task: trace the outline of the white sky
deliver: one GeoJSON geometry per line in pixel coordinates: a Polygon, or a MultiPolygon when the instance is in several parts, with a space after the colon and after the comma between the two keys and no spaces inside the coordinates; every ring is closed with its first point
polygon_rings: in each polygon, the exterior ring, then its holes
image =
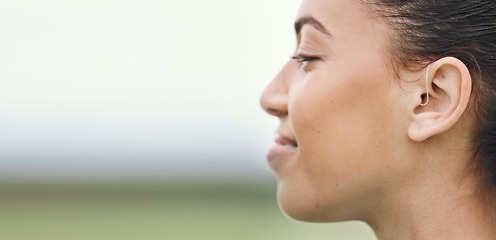
{"type": "Polygon", "coordinates": [[[4,175],[54,174],[71,176],[75,174],[152,174],[193,173],[205,171],[237,174],[241,172],[269,174],[265,161],[265,153],[270,146],[278,121],[264,113],[259,106],[258,99],[264,87],[275,75],[292,54],[295,44],[293,21],[301,0],[186,0],[182,1],[162,0],[119,1],[103,0],[0,0],[0,143],[0,172],[4,175]]]}

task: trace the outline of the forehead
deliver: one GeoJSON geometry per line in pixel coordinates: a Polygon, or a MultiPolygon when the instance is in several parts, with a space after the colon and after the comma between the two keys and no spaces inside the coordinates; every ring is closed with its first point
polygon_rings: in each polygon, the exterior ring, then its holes
{"type": "MultiPolygon", "coordinates": [[[[390,51],[388,51],[392,45],[390,39],[390,30],[389,25],[384,17],[378,15],[373,7],[362,0],[304,0],[297,15],[297,19],[299,19],[311,16],[321,23],[332,36],[333,40],[331,44],[336,48],[345,51],[349,54],[356,54],[353,56],[363,56],[369,54],[378,54],[384,60],[390,61],[392,59],[389,55],[390,51]]],[[[303,29],[312,25],[308,24],[302,27],[303,29]]]]}
{"type": "Polygon", "coordinates": [[[361,0],[304,0],[297,15],[297,19],[308,16],[312,16],[322,23],[327,28],[336,29],[333,31],[346,30],[361,30],[372,27],[372,25],[377,25],[373,27],[385,28],[387,25],[385,19],[375,14],[370,5],[369,5],[361,0]]]}

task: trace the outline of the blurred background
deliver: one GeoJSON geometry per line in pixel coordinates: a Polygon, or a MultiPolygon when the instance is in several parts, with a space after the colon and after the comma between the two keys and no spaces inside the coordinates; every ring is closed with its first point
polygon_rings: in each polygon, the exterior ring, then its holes
{"type": "Polygon", "coordinates": [[[259,106],[258,99],[263,89],[290,57],[295,46],[293,22],[301,0],[187,0],[183,1],[163,0],[0,0],[0,239],[72,239],[271,239],[375,239],[370,229],[360,222],[329,224],[304,224],[286,218],[277,208],[275,179],[266,164],[265,155],[271,145],[278,121],[263,112],[259,106]]]}

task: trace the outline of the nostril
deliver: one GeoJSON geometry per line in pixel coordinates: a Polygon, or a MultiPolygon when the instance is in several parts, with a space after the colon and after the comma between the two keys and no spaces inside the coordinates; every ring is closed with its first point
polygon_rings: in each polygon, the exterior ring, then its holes
{"type": "Polygon", "coordinates": [[[272,108],[266,108],[266,111],[270,114],[274,116],[280,117],[285,115],[286,113],[276,109],[272,108]]]}

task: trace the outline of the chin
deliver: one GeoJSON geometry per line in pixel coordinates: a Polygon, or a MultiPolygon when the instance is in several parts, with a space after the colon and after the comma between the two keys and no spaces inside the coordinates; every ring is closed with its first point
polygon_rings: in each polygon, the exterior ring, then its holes
{"type": "Polygon", "coordinates": [[[300,188],[279,182],[278,185],[278,203],[280,208],[285,214],[287,216],[295,220],[309,222],[314,222],[318,223],[325,222],[340,222],[360,219],[359,211],[353,203],[354,202],[349,196],[346,191],[334,191],[334,193],[330,195],[326,195],[322,194],[322,189],[312,189],[307,186],[299,186],[300,188]]]}
{"type": "Polygon", "coordinates": [[[308,195],[289,194],[283,187],[284,186],[279,185],[278,190],[278,203],[280,208],[286,216],[295,220],[309,222],[324,222],[337,221],[329,216],[328,209],[324,209],[321,205],[318,200],[313,198],[308,195]]]}

